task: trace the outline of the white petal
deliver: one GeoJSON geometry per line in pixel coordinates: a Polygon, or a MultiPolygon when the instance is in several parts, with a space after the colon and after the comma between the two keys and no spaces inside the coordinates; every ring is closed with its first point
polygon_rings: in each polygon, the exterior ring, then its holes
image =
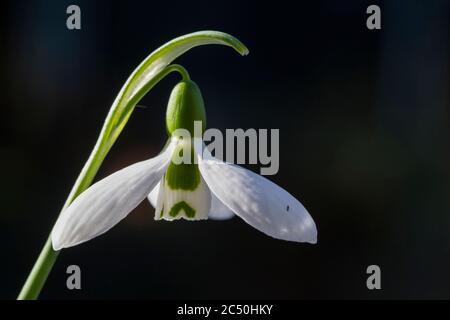
{"type": "Polygon", "coordinates": [[[317,243],[317,231],[314,221],[301,203],[286,191],[269,180],[248,170],[238,166],[223,162],[214,158],[206,152],[204,160],[199,154],[199,167],[202,175],[212,192],[225,204],[239,216],[249,224],[264,233],[275,238],[291,241],[317,243]]]}
{"type": "MultiPolygon", "coordinates": [[[[225,205],[212,193],[211,196],[211,208],[208,214],[208,218],[215,220],[224,220],[231,219],[235,214],[225,205]]],[[[154,189],[149,193],[148,199],[152,206],[156,209],[160,185],[159,182],[154,189]]]]}
{"type": "Polygon", "coordinates": [[[223,202],[218,199],[216,195],[212,192],[211,193],[211,208],[208,217],[214,220],[226,220],[231,219],[235,215],[232,210],[226,206],[223,202]]]}
{"type": "Polygon", "coordinates": [[[148,199],[151,205],[155,208],[156,208],[157,202],[160,186],[160,182],[158,182],[158,183],[153,189],[148,196],[148,199]]]}
{"type": "Polygon", "coordinates": [[[52,231],[52,242],[54,250],[58,250],[76,245],[87,241],[107,231],[129,214],[149,193],[162,177],[170,161],[175,142],[171,142],[163,152],[154,158],[131,165],[101,180],[90,187],[74,200],[68,208],[62,212],[52,231]]]}

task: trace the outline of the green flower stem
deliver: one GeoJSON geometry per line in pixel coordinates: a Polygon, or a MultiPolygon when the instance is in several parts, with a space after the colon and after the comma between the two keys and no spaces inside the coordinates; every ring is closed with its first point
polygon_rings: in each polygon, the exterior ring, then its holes
{"type": "MultiPolygon", "coordinates": [[[[176,71],[181,74],[184,80],[189,80],[189,76],[186,70],[178,65],[171,65],[172,61],[192,48],[204,45],[217,44],[231,47],[242,55],[248,55],[248,48],[237,39],[226,33],[215,31],[199,31],[176,38],[168,42],[151,53],[133,72],[125,83],[110,109],[95,146],[77,179],[63,207],[62,211],[69,206],[76,197],[89,187],[93,180],[104,159],[125,126],[137,103],[149,90],[169,73],[176,71]]],[[[37,299],[58,256],[58,252],[54,251],[52,247],[51,238],[49,237],[25,283],[18,297],[19,300],[30,299],[37,299]]]]}
{"type": "MultiPolygon", "coordinates": [[[[69,206],[76,197],[89,187],[108,152],[119,134],[119,132],[113,130],[114,139],[107,135],[105,128],[109,127],[112,117],[108,117],[105,122],[104,127],[92,152],[75,183],[69,196],[61,212],[69,206]]],[[[18,300],[26,300],[37,299],[56,260],[60,251],[54,251],[52,247],[51,236],[49,236],[37,260],[24,285],[18,297],[18,300]]],[[[170,73],[175,71],[181,74],[183,80],[189,80],[189,74],[181,65],[169,65],[164,69],[151,81],[144,86],[129,102],[135,106],[140,99],[157,83],[170,73]]]]}

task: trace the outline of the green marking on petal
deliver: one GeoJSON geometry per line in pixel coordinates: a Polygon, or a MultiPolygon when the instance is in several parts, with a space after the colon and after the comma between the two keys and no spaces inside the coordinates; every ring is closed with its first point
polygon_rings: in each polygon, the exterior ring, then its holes
{"type": "Polygon", "coordinates": [[[173,206],[170,211],[169,214],[171,217],[175,217],[179,214],[181,210],[184,210],[185,213],[188,218],[194,218],[195,216],[196,210],[192,208],[189,204],[184,201],[180,201],[173,206]]]}
{"type": "MultiPolygon", "coordinates": [[[[176,164],[172,161],[171,161],[165,175],[166,182],[168,187],[173,190],[177,190],[177,189],[193,191],[196,190],[201,180],[200,172],[198,168],[198,165],[194,163],[195,152],[192,148],[191,153],[191,164],[184,163],[176,164]]],[[[176,148],[175,152],[178,152],[181,157],[183,150],[180,146],[176,148]]]]}

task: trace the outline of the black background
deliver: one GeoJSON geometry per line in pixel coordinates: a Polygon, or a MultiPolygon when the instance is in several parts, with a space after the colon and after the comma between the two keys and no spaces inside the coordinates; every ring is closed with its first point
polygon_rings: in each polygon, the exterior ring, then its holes
{"type": "MultiPolygon", "coordinates": [[[[270,178],[300,199],[316,221],[319,233],[317,245],[290,243],[269,238],[237,218],[223,222],[154,222],[152,206],[145,202],[109,233],[87,243],[62,252],[40,297],[49,299],[132,298],[253,299],[450,298],[450,183],[448,142],[449,132],[449,3],[445,1],[395,1],[234,2],[152,1],[3,1],[0,22],[0,82],[1,86],[0,133],[1,200],[0,205],[0,298],[15,299],[41,248],[74,181],[95,142],[109,107],[130,72],[153,50],[176,36],[204,29],[220,30],[234,35],[248,46],[251,54],[243,58],[227,47],[211,46],[194,49],[176,61],[186,67],[201,89],[206,103],[209,128],[280,128],[280,172],[270,178]],[[82,31],[69,31],[66,27],[66,7],[72,3],[82,7],[82,31]],[[66,269],[69,264],[78,264],[82,271],[82,291],[66,290],[66,269]],[[370,291],[365,287],[367,265],[378,264],[382,271],[382,290],[370,291]],[[378,3],[382,12],[382,29],[373,31],[366,29],[366,7],[378,3]]],[[[167,98],[178,77],[173,74],[158,85],[139,103],[147,108],[137,108],[115,146],[106,159],[97,177],[101,178],[125,166],[157,154],[166,138],[163,120],[167,98]]]]}

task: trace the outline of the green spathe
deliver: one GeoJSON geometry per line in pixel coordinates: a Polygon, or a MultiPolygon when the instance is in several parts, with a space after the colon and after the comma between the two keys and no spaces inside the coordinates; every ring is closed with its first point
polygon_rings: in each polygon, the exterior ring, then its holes
{"type": "Polygon", "coordinates": [[[176,85],[172,91],[168,103],[166,115],[166,127],[169,134],[170,135],[176,134],[174,130],[181,129],[188,130],[192,137],[194,137],[194,121],[202,121],[202,134],[206,127],[206,114],[203,99],[199,87],[191,80],[183,80],[176,85]]]}

